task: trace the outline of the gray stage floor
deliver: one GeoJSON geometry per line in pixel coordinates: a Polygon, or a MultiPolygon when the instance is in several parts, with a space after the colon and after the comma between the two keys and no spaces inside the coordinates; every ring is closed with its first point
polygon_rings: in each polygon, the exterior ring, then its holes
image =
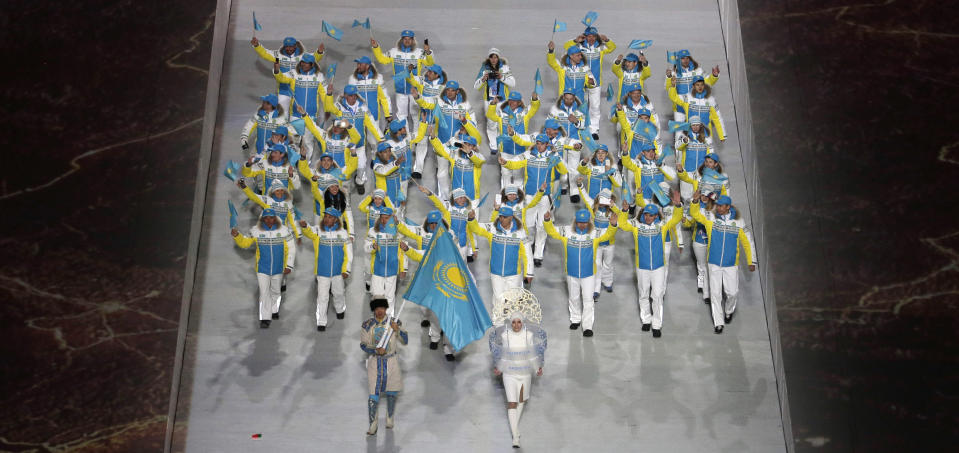
{"type": "MultiPolygon", "coordinates": [[[[322,35],[328,49],[322,67],[334,61],[341,64],[334,85],[339,93],[356,57],[370,54],[368,31],[349,27],[353,19],[370,16],[377,39],[389,49],[403,28],[415,29],[419,41],[428,36],[438,61],[453,79],[470,86],[489,47],[498,47],[509,60],[523,95],[529,97],[536,67],[544,76],[543,106],[530,125],[539,129],[556,94],[556,75],[544,62],[553,16],[569,24],[569,31],[556,34],[557,46],[582,30],[580,22],[588,7],[551,2],[410,2],[406,8],[367,8],[368,2],[255,1],[233,2],[211,178],[205,211],[187,359],[177,423],[188,428],[174,449],[195,452],[232,451],[505,451],[511,445],[501,384],[493,377],[485,339],[468,346],[455,363],[447,363],[440,351],[429,351],[419,308],[408,309],[403,316],[410,333],[410,345],[401,353],[406,387],[398,403],[397,428],[366,437],[366,376],[359,342],[359,325],[369,314],[363,284],[362,240],[357,242],[346,320],[338,321],[331,315],[331,326],[324,334],[315,331],[311,246],[302,243],[280,319],[268,331],[257,328],[253,253],[236,248],[229,234],[226,201],[242,202],[244,195],[221,174],[226,161],[244,159],[238,144],[240,129],[259,104],[258,97],[274,88],[270,65],[257,57],[249,45],[253,9],[264,28],[257,36],[271,49],[285,36],[294,35],[313,50],[321,38],[320,20],[325,19],[345,31],[342,43],[322,35]]],[[[758,275],[741,271],[741,299],[736,319],[721,336],[713,334],[708,309],[697,295],[691,249],[671,258],[663,339],[655,339],[640,330],[630,241],[623,232],[617,249],[615,293],[601,295],[593,339],[569,330],[561,251],[550,239],[545,267],[538,269],[534,289],[544,308],[544,325],[550,334],[544,376],[534,381],[531,401],[521,420],[524,451],[736,451],[770,452],[786,450],[758,275]]],[[[620,46],[606,61],[603,85],[614,79],[607,67],[632,39],[655,40],[648,53],[654,75],[646,83],[665,122],[669,101],[662,87],[666,49],[688,48],[705,68],[718,64],[726,71],[725,52],[716,1],[658,0],[627,5],[616,1],[591,2],[589,8],[600,12],[596,25],[620,46]]],[[[744,193],[739,141],[728,80],[725,73],[713,90],[725,116],[729,140],[718,148],[736,195],[744,193]]],[[[485,259],[471,265],[485,299],[491,298],[485,259]]],[[[430,205],[417,191],[411,189],[410,218],[421,219],[430,205]]],[[[489,164],[483,174],[483,192],[498,188],[498,168],[489,164]]],[[[605,120],[609,106],[604,99],[602,141],[614,148],[615,129],[605,120]]],[[[296,203],[303,212],[312,212],[309,190],[301,190],[296,203]]],[[[569,223],[574,207],[564,198],[557,223],[569,223]]],[[[483,122],[478,93],[468,89],[479,123],[483,122]]],[[[241,229],[254,224],[254,212],[242,210],[241,229]]],[[[487,218],[491,203],[485,204],[480,217],[487,218]]],[[[488,246],[481,241],[481,257],[486,259],[488,246]]],[[[745,199],[737,205],[750,217],[745,199]]],[[[389,83],[390,68],[379,67],[389,83]]]]}

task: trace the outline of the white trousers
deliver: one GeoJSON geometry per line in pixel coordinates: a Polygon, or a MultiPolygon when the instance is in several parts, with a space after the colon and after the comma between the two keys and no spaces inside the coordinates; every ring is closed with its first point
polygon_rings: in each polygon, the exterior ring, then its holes
{"type": "Polygon", "coordinates": [[[733,266],[723,267],[712,264],[708,264],[709,285],[711,304],[711,310],[714,326],[721,326],[725,324],[724,319],[724,315],[730,315],[734,313],[736,308],[738,296],[738,266],[733,266]],[[723,302],[722,297],[724,290],[726,295],[725,310],[723,307],[723,302]]]}
{"type": "Polygon", "coordinates": [[[614,245],[607,245],[605,246],[598,246],[596,250],[596,257],[597,269],[599,272],[599,277],[594,279],[594,287],[593,292],[597,293],[601,291],[601,287],[605,286],[609,287],[613,285],[614,269],[614,245]]]}
{"type": "Polygon", "coordinates": [[[600,95],[602,88],[600,87],[596,87],[592,88],[586,88],[585,91],[587,95],[589,114],[589,119],[590,123],[589,128],[589,133],[598,133],[600,121],[600,95]]]}
{"type": "Polygon", "coordinates": [[[306,153],[307,162],[312,162],[312,156],[314,152],[316,144],[316,140],[313,134],[309,129],[305,129],[303,134],[301,140],[300,144],[302,148],[306,153]]]}
{"type": "Polygon", "coordinates": [[[681,198],[684,200],[689,200],[694,192],[692,184],[688,183],[684,181],[680,181],[680,185],[679,183],[681,198]]]}
{"type": "Polygon", "coordinates": [[[425,138],[422,141],[414,145],[412,144],[414,153],[413,172],[422,173],[424,168],[427,155],[436,156],[431,146],[424,144],[429,140],[425,138]]]}
{"type": "Polygon", "coordinates": [[[697,271],[697,287],[702,289],[702,295],[703,299],[710,298],[710,283],[708,274],[707,257],[707,245],[698,243],[694,241],[692,247],[695,258],[697,271]]]}
{"type": "Polygon", "coordinates": [[[496,138],[498,137],[500,129],[500,124],[492,120],[487,117],[486,123],[486,130],[488,141],[489,146],[491,153],[498,152],[498,148],[496,138]]]}
{"type": "Polygon", "coordinates": [[[640,317],[643,324],[652,324],[652,328],[657,329],[661,329],[663,320],[663,304],[665,289],[665,265],[655,270],[651,270],[637,269],[637,277],[639,297],[638,301],[640,308],[640,317]],[[648,302],[651,296],[652,302],[648,302]]]}
{"type": "Polygon", "coordinates": [[[330,293],[332,290],[334,307],[336,313],[343,313],[346,309],[346,303],[344,287],[344,281],[342,275],[338,275],[333,277],[316,276],[317,286],[317,297],[316,318],[317,326],[326,326],[328,319],[327,315],[330,297],[330,293]]]}
{"type": "MultiPolygon", "coordinates": [[[[500,166],[501,170],[501,189],[503,189],[509,185],[518,185],[523,186],[525,177],[523,168],[514,170],[508,169],[504,166],[500,166]]],[[[503,153],[502,156],[506,161],[518,161],[523,160],[522,154],[514,155],[503,153]]]]}
{"type": "MultiPolygon", "coordinates": [[[[536,205],[529,208],[526,214],[526,223],[530,233],[534,233],[533,256],[534,259],[542,259],[544,255],[547,234],[544,225],[544,214],[549,211],[551,200],[551,195],[545,193],[536,205]]],[[[527,204],[533,198],[529,195],[527,195],[527,204]]]]}
{"type": "MultiPolygon", "coordinates": [[[[355,151],[357,155],[357,168],[355,172],[355,182],[361,185],[365,184],[367,180],[367,171],[368,167],[367,162],[367,152],[371,145],[372,135],[368,129],[365,133],[366,133],[365,145],[362,147],[358,147],[355,151]]],[[[372,146],[376,146],[375,140],[372,140],[372,146]]]]}
{"type": "Polygon", "coordinates": [[[278,99],[279,105],[284,109],[282,110],[286,113],[285,118],[289,119],[291,114],[290,110],[290,106],[292,98],[291,96],[284,95],[282,94],[278,94],[278,99]]]}
{"type": "Polygon", "coordinates": [[[664,286],[663,290],[665,294],[666,288],[666,283],[665,283],[668,279],[669,267],[669,263],[672,247],[673,249],[673,240],[668,242],[664,242],[664,266],[663,264],[664,272],[664,286]]]}
{"type": "Polygon", "coordinates": [[[283,274],[269,275],[261,273],[256,273],[259,289],[259,320],[271,320],[272,313],[278,313],[280,306],[280,299],[283,274]]]}
{"type": "Polygon", "coordinates": [[[407,131],[414,131],[418,122],[417,119],[419,108],[411,94],[406,94],[396,93],[395,98],[395,102],[396,110],[395,119],[407,121],[407,131]],[[413,118],[409,120],[408,118],[413,118]]]}
{"type": "Polygon", "coordinates": [[[507,289],[514,288],[522,288],[523,282],[521,275],[516,275],[505,277],[491,274],[490,276],[494,300],[500,300],[502,295],[507,289]]]}
{"type": "Polygon", "coordinates": [[[595,315],[594,310],[594,301],[592,296],[594,285],[595,276],[584,277],[580,278],[567,276],[567,284],[569,293],[568,306],[571,323],[581,323],[584,330],[592,329],[595,315]]]}
{"type": "Polygon", "coordinates": [[[397,276],[387,277],[372,275],[371,278],[371,287],[370,292],[373,297],[383,297],[387,299],[390,307],[387,310],[387,314],[391,316],[393,315],[395,306],[395,299],[397,276]]]}
{"type": "Polygon", "coordinates": [[[448,198],[450,194],[451,181],[450,180],[450,166],[448,161],[436,155],[435,152],[429,152],[434,158],[436,164],[437,184],[436,195],[439,199],[443,200],[448,198]]]}
{"type": "Polygon", "coordinates": [[[565,150],[566,161],[565,163],[568,170],[567,174],[560,176],[563,183],[569,190],[570,195],[578,194],[576,187],[575,179],[578,174],[577,169],[579,165],[581,157],[581,152],[574,149],[565,150]]]}

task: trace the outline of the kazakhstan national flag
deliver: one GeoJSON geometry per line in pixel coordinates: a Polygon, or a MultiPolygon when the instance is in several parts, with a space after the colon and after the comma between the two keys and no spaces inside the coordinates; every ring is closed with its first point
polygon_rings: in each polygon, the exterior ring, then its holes
{"type": "Polygon", "coordinates": [[[436,315],[452,347],[458,351],[474,341],[483,337],[487,329],[492,326],[492,322],[470,274],[449,232],[441,227],[433,237],[426,249],[419,267],[403,298],[432,310],[436,315]]]}

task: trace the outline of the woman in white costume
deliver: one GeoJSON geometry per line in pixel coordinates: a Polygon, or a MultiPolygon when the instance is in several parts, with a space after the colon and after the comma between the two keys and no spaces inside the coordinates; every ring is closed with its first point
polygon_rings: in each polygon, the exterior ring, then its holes
{"type": "Polygon", "coordinates": [[[542,376],[547,339],[546,333],[538,324],[541,320],[541,309],[533,294],[524,289],[516,288],[505,291],[501,302],[497,302],[493,308],[494,325],[498,325],[490,336],[490,348],[493,356],[494,374],[502,376],[507,402],[507,411],[514,448],[519,448],[519,421],[526,402],[529,397],[533,373],[542,376]]]}

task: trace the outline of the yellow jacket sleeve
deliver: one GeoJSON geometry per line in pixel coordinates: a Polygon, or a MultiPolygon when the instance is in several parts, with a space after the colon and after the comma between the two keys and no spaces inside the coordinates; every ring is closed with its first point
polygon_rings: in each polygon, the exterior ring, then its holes
{"type": "Polygon", "coordinates": [[[534,145],[534,143],[528,140],[521,134],[516,133],[512,137],[513,142],[523,147],[529,147],[534,145]]]}
{"type": "Polygon", "coordinates": [[[667,87],[667,93],[671,101],[675,104],[681,106],[685,109],[689,109],[688,108],[689,103],[687,102],[678,95],[676,88],[671,85],[667,87]]]}
{"type": "Polygon", "coordinates": [[[309,166],[307,161],[304,159],[300,159],[297,163],[297,167],[301,175],[310,181],[313,175],[312,170],[309,166]]]}
{"type": "MultiPolygon", "coordinates": [[[[365,113],[364,122],[365,130],[370,132],[376,142],[382,141],[382,137],[379,132],[377,125],[375,121],[369,113],[365,113]]],[[[349,128],[356,136],[354,143],[358,143],[360,139],[359,133],[353,128],[349,128]]],[[[351,141],[353,137],[353,134],[351,134],[351,141]]]]}
{"type": "Polygon", "coordinates": [[[411,146],[417,144],[423,140],[426,136],[428,125],[425,121],[421,121],[417,127],[417,130],[414,138],[410,142],[411,146]]]}
{"type": "Polygon", "coordinates": [[[701,211],[699,202],[695,202],[690,204],[689,214],[697,221],[705,226],[708,230],[712,230],[713,222],[707,219],[701,211]]]}
{"type": "Polygon", "coordinates": [[[474,234],[482,237],[490,241],[492,240],[492,233],[483,228],[481,228],[475,218],[467,222],[468,230],[474,234]]]}
{"type": "Polygon", "coordinates": [[[407,257],[416,262],[421,262],[423,255],[421,252],[411,247],[404,251],[404,253],[407,257]]]}
{"type": "Polygon", "coordinates": [[[677,175],[680,180],[690,184],[694,186],[694,191],[698,186],[698,181],[689,176],[688,171],[677,171],[677,175]]]}
{"type": "Polygon", "coordinates": [[[375,59],[381,64],[393,64],[393,58],[387,55],[382,52],[382,47],[378,46],[372,48],[373,54],[375,59]]]}
{"type": "Polygon", "coordinates": [[[295,83],[295,80],[285,75],[285,73],[279,72],[278,73],[274,73],[274,77],[278,82],[283,83],[291,84],[295,83]]]}
{"type": "Polygon", "coordinates": [[[232,237],[236,244],[242,248],[248,248],[256,242],[254,238],[248,237],[241,233],[237,234],[239,235],[232,237]]]}
{"type": "Polygon", "coordinates": [[[527,164],[527,160],[518,160],[514,161],[508,161],[502,166],[511,170],[515,170],[525,168],[527,164]]]}
{"type": "Polygon", "coordinates": [[[437,137],[433,137],[429,140],[434,149],[436,154],[446,160],[452,163],[454,161],[445,148],[445,146],[437,137]]]}
{"type": "Polygon", "coordinates": [[[548,65],[557,73],[562,84],[565,71],[561,66],[559,62],[556,57],[555,52],[548,52],[546,56],[548,65]]]}
{"type": "Polygon", "coordinates": [[[564,248],[567,244],[567,238],[561,235],[558,231],[554,226],[552,220],[546,220],[543,224],[548,236],[553,238],[561,242],[564,248]]]}
{"type": "Polygon", "coordinates": [[[618,230],[618,226],[610,225],[606,230],[603,235],[598,238],[594,240],[594,244],[598,244],[612,239],[615,235],[618,230]]]}
{"type": "Polygon", "coordinates": [[[312,227],[308,225],[307,227],[301,228],[302,234],[308,238],[315,241],[318,237],[314,232],[312,227]]]}
{"type": "Polygon", "coordinates": [[[372,197],[371,195],[366,197],[362,200],[361,201],[357,207],[362,213],[367,214],[368,214],[369,210],[368,206],[372,201],[372,197]]]}
{"type": "Polygon", "coordinates": [[[710,72],[711,73],[704,78],[704,83],[710,86],[712,86],[718,81],[719,77],[714,75],[710,72]]]}
{"type": "Polygon", "coordinates": [[[241,191],[252,201],[264,209],[268,209],[269,205],[263,201],[260,196],[253,192],[249,185],[246,185],[241,191]]]}
{"type": "Polygon", "coordinates": [[[487,119],[495,122],[502,125],[503,120],[497,113],[497,105],[494,103],[489,103],[487,108],[486,115],[487,119]]]}
{"type": "Polygon", "coordinates": [[[271,63],[275,62],[276,58],[271,52],[261,45],[258,45],[254,47],[255,52],[263,59],[268,61],[271,63]]]}

